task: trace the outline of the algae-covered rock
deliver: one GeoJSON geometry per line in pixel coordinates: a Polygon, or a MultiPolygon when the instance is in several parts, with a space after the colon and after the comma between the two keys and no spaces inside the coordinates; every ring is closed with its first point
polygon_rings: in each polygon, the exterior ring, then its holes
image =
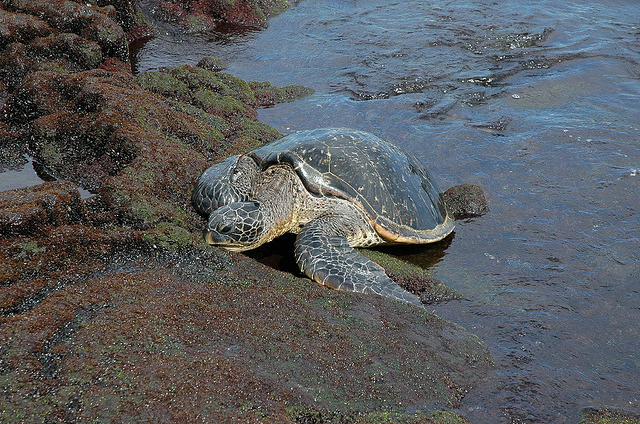
{"type": "Polygon", "coordinates": [[[615,408],[606,408],[608,407],[596,408],[591,407],[587,408],[584,408],[580,411],[582,418],[579,424],[640,424],[640,414],[630,412],[615,408]]]}
{"type": "Polygon", "coordinates": [[[414,413],[403,413],[396,411],[389,411],[369,413],[360,413],[348,415],[337,413],[324,413],[316,409],[300,407],[298,408],[291,408],[289,412],[295,423],[307,423],[338,424],[348,423],[357,424],[470,424],[470,421],[458,413],[450,410],[442,410],[422,411],[414,413]]]}
{"type": "Polygon", "coordinates": [[[146,38],[152,36],[154,32],[142,11],[137,1],[125,0],[97,0],[98,6],[105,7],[113,7],[115,10],[115,20],[127,34],[127,39],[131,42],[142,38],[146,38]]]}
{"type": "Polygon", "coordinates": [[[207,56],[203,58],[198,62],[197,66],[204,69],[216,72],[219,72],[224,70],[228,67],[227,63],[218,57],[207,56]]]}
{"type": "Polygon", "coordinates": [[[40,185],[21,189],[8,190],[0,192],[0,203],[2,207],[0,211],[0,239],[19,235],[35,235],[47,226],[56,226],[79,223],[89,223],[88,214],[76,185],[67,181],[58,181],[54,182],[46,182],[40,185]]]}
{"type": "Polygon", "coordinates": [[[385,269],[387,275],[406,290],[418,296],[422,302],[427,304],[450,300],[457,300],[462,299],[462,294],[445,285],[434,276],[426,270],[416,265],[411,264],[379,250],[364,249],[360,249],[359,252],[368,257],[385,269]]]}
{"type": "Polygon", "coordinates": [[[112,6],[100,7],[83,2],[78,2],[66,0],[4,0],[4,8],[9,11],[36,16],[40,18],[57,31],[74,33],[99,44],[103,50],[104,55],[116,57],[124,61],[128,60],[128,50],[126,37],[124,31],[115,21],[115,10],[112,6]]]}
{"type": "Polygon", "coordinates": [[[152,10],[157,19],[169,22],[178,22],[188,32],[214,29],[217,23],[254,26],[263,27],[267,25],[268,18],[283,12],[299,0],[167,0],[158,2],[152,10]]]}
{"type": "Polygon", "coordinates": [[[257,103],[261,106],[271,106],[278,103],[282,103],[298,99],[307,95],[312,94],[313,90],[299,85],[292,85],[284,87],[274,87],[268,82],[251,82],[250,85],[256,97],[257,103]]]}
{"type": "Polygon", "coordinates": [[[443,197],[450,213],[457,219],[481,216],[488,212],[488,205],[483,191],[481,187],[473,184],[466,183],[451,187],[443,193],[443,197]]]}
{"type": "Polygon", "coordinates": [[[393,422],[424,422],[403,411],[430,408],[434,403],[443,408],[457,408],[466,391],[486,375],[491,363],[485,345],[466,331],[423,310],[375,296],[357,295],[329,290],[308,281],[258,265],[247,257],[206,248],[156,249],[130,231],[108,232],[97,230],[90,234],[77,227],[63,227],[29,240],[34,246],[25,245],[25,238],[0,241],[4,261],[25,261],[32,266],[39,257],[41,269],[37,275],[24,274],[0,291],[5,306],[0,310],[0,358],[2,362],[0,422],[34,421],[38,417],[51,421],[62,415],[69,421],[103,420],[192,422],[200,418],[208,422],[251,421],[261,418],[284,423],[300,422],[301,411],[314,411],[324,417],[359,417],[357,422],[376,422],[377,417],[395,417],[393,422]],[[72,256],[82,261],[82,267],[69,267],[72,256]],[[55,276],[62,284],[46,285],[47,277],[55,276]],[[101,247],[98,251],[86,250],[92,242],[101,247]]]}
{"type": "Polygon", "coordinates": [[[11,12],[0,8],[0,22],[3,22],[0,26],[0,48],[4,48],[11,43],[27,43],[37,37],[43,37],[50,34],[54,31],[46,22],[39,18],[31,15],[11,12]]]}
{"type": "Polygon", "coordinates": [[[100,7],[82,2],[59,0],[7,0],[0,4],[0,82],[9,89],[17,87],[29,73],[40,70],[54,70],[62,72],[73,72],[95,68],[103,61],[112,58],[128,63],[129,52],[125,32],[115,21],[116,12],[113,6],[100,7]]]}

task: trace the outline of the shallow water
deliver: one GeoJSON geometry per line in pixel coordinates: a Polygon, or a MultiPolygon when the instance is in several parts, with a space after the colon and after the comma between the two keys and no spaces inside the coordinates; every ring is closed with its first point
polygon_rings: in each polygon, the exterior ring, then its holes
{"type": "Polygon", "coordinates": [[[268,29],[189,37],[169,32],[148,42],[135,56],[138,71],[199,61],[205,54],[226,59],[231,73],[248,80],[267,80],[279,85],[296,83],[314,88],[317,92],[306,99],[260,111],[260,119],[285,133],[323,126],[346,126],[369,131],[414,152],[437,177],[442,188],[465,181],[480,184],[485,190],[492,210],[483,217],[459,222],[452,242],[423,249],[396,250],[405,259],[428,266],[448,285],[458,289],[470,300],[433,307],[438,314],[470,329],[488,344],[496,359],[496,373],[483,385],[468,393],[461,411],[475,423],[578,423],[580,407],[608,405],[640,412],[640,106],[640,3],[633,1],[504,2],[474,1],[334,1],[306,0],[270,22],[268,29]]]}

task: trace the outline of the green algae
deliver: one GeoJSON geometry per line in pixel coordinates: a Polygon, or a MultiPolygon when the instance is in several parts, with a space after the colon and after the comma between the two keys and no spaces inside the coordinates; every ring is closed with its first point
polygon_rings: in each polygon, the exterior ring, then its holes
{"type": "Polygon", "coordinates": [[[213,110],[220,111],[223,115],[232,114],[242,114],[244,111],[246,106],[243,102],[230,95],[221,95],[209,90],[198,90],[193,93],[193,97],[204,110],[213,110]]]}
{"type": "Polygon", "coordinates": [[[313,424],[421,424],[470,424],[469,420],[456,412],[449,410],[437,410],[413,413],[409,413],[397,411],[385,411],[369,413],[356,413],[348,415],[332,412],[321,411],[308,406],[299,405],[287,407],[287,412],[296,423],[313,424]]]}
{"type": "Polygon", "coordinates": [[[288,9],[291,5],[290,1],[284,0],[280,0],[282,1],[276,1],[271,3],[269,10],[269,14],[270,16],[274,16],[282,13],[288,9]]]}
{"type": "Polygon", "coordinates": [[[172,225],[169,223],[161,222],[154,229],[144,232],[144,237],[152,244],[168,249],[173,249],[177,247],[182,247],[194,245],[197,241],[193,233],[180,226],[172,225]]]}
{"type": "Polygon", "coordinates": [[[39,245],[37,241],[33,240],[29,240],[19,244],[19,247],[27,253],[32,254],[37,254],[41,253],[46,252],[46,247],[42,246],[39,245]]]}
{"type": "Polygon", "coordinates": [[[52,168],[56,168],[63,164],[65,156],[61,150],[59,146],[53,143],[46,143],[42,146],[41,153],[42,157],[52,168]]]}
{"type": "Polygon", "coordinates": [[[268,82],[250,82],[249,84],[254,92],[261,105],[267,106],[279,103],[283,103],[293,101],[309,95],[313,93],[313,89],[298,85],[290,85],[283,87],[277,87],[268,82]]]}
{"type": "Polygon", "coordinates": [[[174,77],[171,73],[167,72],[158,71],[156,72],[144,72],[139,74],[135,77],[140,86],[150,91],[167,96],[178,95],[182,95],[189,91],[189,86],[184,82],[174,77]]]}
{"type": "Polygon", "coordinates": [[[246,118],[240,118],[240,127],[236,134],[234,142],[224,150],[224,156],[228,155],[239,154],[248,152],[275,140],[282,137],[281,133],[275,129],[258,121],[246,118]]]}
{"type": "Polygon", "coordinates": [[[380,250],[372,249],[359,249],[360,253],[366,256],[383,267],[389,276],[400,285],[409,291],[419,296],[424,303],[433,303],[451,300],[459,300],[463,298],[461,294],[455,290],[445,285],[440,281],[430,272],[418,266],[404,261],[380,250]]]}
{"type": "Polygon", "coordinates": [[[585,408],[581,410],[581,414],[582,418],[579,424],[640,424],[640,415],[636,413],[632,413],[621,409],[604,407],[602,408],[585,408]]]}
{"type": "Polygon", "coordinates": [[[188,16],[184,21],[185,26],[188,33],[194,33],[206,31],[214,29],[214,26],[211,18],[205,15],[197,14],[193,14],[188,16]]]}

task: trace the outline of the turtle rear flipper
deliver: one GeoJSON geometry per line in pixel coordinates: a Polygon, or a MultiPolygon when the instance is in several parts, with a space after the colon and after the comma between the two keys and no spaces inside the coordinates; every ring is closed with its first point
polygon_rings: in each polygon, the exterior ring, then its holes
{"type": "Polygon", "coordinates": [[[336,226],[338,220],[323,217],[312,221],[303,227],[295,241],[295,259],[302,272],[319,283],[334,289],[364,293],[373,293],[418,306],[423,307],[418,297],[406,291],[388,277],[380,266],[366,257],[356,252],[349,244],[347,239],[336,226]]]}

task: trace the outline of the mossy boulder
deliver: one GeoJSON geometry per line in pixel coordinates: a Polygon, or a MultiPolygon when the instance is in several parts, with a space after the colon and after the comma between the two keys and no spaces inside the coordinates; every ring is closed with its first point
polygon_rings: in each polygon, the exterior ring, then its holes
{"type": "Polygon", "coordinates": [[[73,72],[95,68],[110,57],[127,64],[129,52],[126,35],[122,28],[115,22],[116,12],[113,6],[100,7],[82,2],[59,0],[8,0],[0,4],[0,82],[9,89],[17,87],[29,73],[39,70],[57,70],[61,72],[73,72]]]}
{"type": "Polygon", "coordinates": [[[447,206],[449,211],[456,219],[460,219],[481,216],[485,214],[489,211],[488,205],[482,188],[477,185],[466,183],[451,187],[443,193],[443,198],[447,206]]]}
{"type": "Polygon", "coordinates": [[[76,185],[67,181],[56,181],[22,189],[9,190],[0,192],[0,203],[2,207],[0,211],[0,239],[19,235],[35,235],[48,226],[56,226],[79,223],[84,224],[89,222],[87,210],[76,185]]]}
{"type": "Polygon", "coordinates": [[[125,0],[96,0],[97,5],[101,7],[112,7],[115,11],[115,16],[112,16],[125,32],[129,42],[154,35],[154,32],[149,22],[148,22],[137,1],[125,0]]]}
{"type": "Polygon", "coordinates": [[[192,230],[196,219],[188,202],[191,185],[210,160],[214,160],[240,144],[244,147],[255,147],[280,136],[274,130],[255,121],[257,103],[254,93],[248,84],[230,75],[213,72],[197,67],[184,66],[163,72],[146,73],[135,78],[126,72],[112,72],[98,69],[70,74],[47,71],[31,73],[6,102],[4,120],[18,137],[14,142],[28,147],[27,152],[41,163],[54,175],[76,181],[85,188],[100,193],[113,209],[121,212],[121,219],[128,220],[141,228],[149,229],[161,222],[169,222],[192,230]]]}

